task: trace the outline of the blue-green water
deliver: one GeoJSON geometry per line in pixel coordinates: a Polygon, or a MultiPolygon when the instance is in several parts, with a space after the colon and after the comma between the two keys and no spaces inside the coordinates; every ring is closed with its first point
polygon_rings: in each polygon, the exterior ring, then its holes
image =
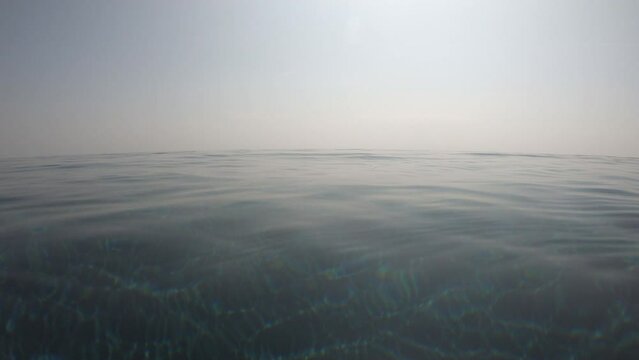
{"type": "Polygon", "coordinates": [[[350,151],[167,153],[9,159],[0,160],[0,355],[2,359],[610,359],[636,358],[639,353],[639,158],[350,151]]]}

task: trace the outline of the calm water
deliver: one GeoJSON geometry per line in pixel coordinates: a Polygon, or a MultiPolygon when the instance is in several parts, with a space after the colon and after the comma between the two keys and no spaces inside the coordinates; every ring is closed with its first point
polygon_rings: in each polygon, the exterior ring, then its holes
{"type": "Polygon", "coordinates": [[[0,357],[4,359],[288,359],[636,359],[639,353],[639,158],[347,151],[167,153],[12,159],[0,160],[0,357]]]}

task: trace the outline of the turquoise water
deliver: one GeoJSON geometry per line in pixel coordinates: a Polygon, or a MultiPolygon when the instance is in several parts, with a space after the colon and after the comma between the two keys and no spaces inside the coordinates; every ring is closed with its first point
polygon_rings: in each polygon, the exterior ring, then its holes
{"type": "Polygon", "coordinates": [[[7,359],[616,359],[634,359],[639,353],[639,159],[610,157],[343,150],[339,151],[169,153],[0,159],[0,356],[7,359]]]}

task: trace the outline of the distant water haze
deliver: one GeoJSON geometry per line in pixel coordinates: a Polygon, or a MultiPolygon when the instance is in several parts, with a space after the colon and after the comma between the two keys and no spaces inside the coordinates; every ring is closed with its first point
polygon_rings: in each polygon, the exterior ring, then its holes
{"type": "Polygon", "coordinates": [[[630,0],[490,1],[131,1],[1,1],[0,5],[0,157],[63,154],[191,150],[336,148],[423,149],[438,151],[489,151],[494,152],[591,154],[639,156],[639,21],[639,2],[630,0]]]}

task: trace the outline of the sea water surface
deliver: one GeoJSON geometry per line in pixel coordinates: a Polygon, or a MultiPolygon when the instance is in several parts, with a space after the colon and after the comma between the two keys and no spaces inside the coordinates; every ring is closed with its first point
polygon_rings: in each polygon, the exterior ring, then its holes
{"type": "Polygon", "coordinates": [[[341,150],[337,151],[243,151],[208,153],[194,152],[0,159],[0,358],[5,359],[604,359],[636,359],[639,354],[639,158],[473,153],[341,150]]]}

